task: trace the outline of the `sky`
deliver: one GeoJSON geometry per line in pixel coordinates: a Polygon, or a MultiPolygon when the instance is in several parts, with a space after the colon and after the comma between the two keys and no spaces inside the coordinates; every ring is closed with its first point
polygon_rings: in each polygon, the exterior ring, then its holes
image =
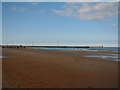
{"type": "Polygon", "coordinates": [[[120,0],[0,0],[3,2],[119,2],[120,0]]]}
{"type": "Polygon", "coordinates": [[[73,3],[67,2],[3,2],[2,5],[2,20],[3,44],[12,44],[33,45],[103,45],[107,47],[110,46],[117,46],[118,40],[118,18],[117,3],[111,2],[71,2],[73,3]]]}
{"type": "Polygon", "coordinates": [[[0,17],[0,46],[2,43],[2,3],[0,1],[0,14],[1,12],[0,17]]]}

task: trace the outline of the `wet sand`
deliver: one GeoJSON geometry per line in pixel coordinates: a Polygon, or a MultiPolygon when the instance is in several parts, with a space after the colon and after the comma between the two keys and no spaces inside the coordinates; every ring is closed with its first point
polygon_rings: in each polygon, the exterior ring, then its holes
{"type": "Polygon", "coordinates": [[[58,50],[41,50],[23,49],[3,49],[3,56],[9,56],[5,58],[3,58],[2,63],[3,64],[2,67],[3,79],[2,77],[3,83],[3,88],[117,88],[118,86],[118,62],[100,58],[96,58],[82,57],[85,55],[93,55],[96,53],[94,52],[82,52],[78,51],[58,50]]]}
{"type": "Polygon", "coordinates": [[[2,89],[2,48],[0,46],[0,89],[2,89]]]}
{"type": "Polygon", "coordinates": [[[2,89],[2,58],[0,58],[0,89],[2,89]]]}

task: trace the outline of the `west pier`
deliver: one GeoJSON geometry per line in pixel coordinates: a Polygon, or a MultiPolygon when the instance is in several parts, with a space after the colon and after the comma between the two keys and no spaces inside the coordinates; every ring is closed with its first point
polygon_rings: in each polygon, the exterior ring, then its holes
{"type": "Polygon", "coordinates": [[[103,48],[103,45],[99,46],[29,46],[15,45],[4,45],[0,46],[0,47],[5,48],[32,48],[36,47],[43,48],[103,48]]]}

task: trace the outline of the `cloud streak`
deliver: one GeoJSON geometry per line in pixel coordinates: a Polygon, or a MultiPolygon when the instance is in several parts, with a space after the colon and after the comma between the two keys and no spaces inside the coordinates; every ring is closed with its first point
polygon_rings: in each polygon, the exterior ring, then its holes
{"type": "Polygon", "coordinates": [[[10,10],[13,11],[23,12],[27,10],[26,8],[22,7],[11,7],[10,10]]]}
{"type": "Polygon", "coordinates": [[[39,4],[37,2],[33,2],[32,5],[35,6],[39,4]]]}
{"type": "Polygon", "coordinates": [[[117,24],[112,24],[112,27],[117,27],[119,25],[117,24]]]}
{"type": "Polygon", "coordinates": [[[116,2],[120,1],[120,0],[2,0],[2,2],[116,2]]]}
{"type": "Polygon", "coordinates": [[[66,3],[64,7],[65,8],[61,10],[55,9],[52,10],[53,13],[63,16],[68,16],[78,18],[84,20],[98,20],[107,18],[115,16],[117,16],[118,12],[117,11],[117,7],[114,5],[117,5],[117,3],[109,2],[104,3],[106,2],[102,3],[98,3],[96,4],[90,3],[66,3]]]}

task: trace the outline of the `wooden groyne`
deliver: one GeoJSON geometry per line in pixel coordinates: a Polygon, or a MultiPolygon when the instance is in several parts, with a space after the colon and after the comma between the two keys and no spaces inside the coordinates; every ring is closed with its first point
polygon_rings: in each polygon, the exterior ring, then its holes
{"type": "Polygon", "coordinates": [[[103,46],[29,46],[15,45],[7,45],[5,46],[5,45],[1,47],[3,48],[19,48],[17,49],[22,48],[32,48],[36,47],[43,48],[103,48],[103,46]]]}

